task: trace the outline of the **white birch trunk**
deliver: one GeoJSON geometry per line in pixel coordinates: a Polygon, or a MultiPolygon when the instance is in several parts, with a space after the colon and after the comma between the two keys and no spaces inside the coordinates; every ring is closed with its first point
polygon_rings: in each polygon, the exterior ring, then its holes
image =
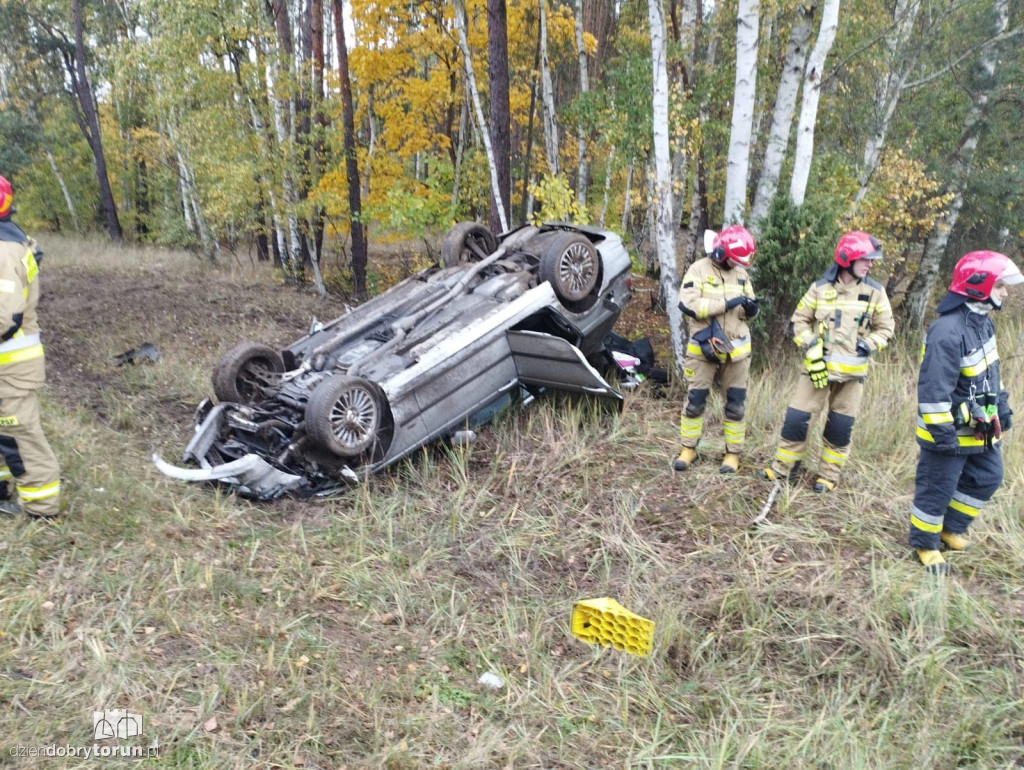
{"type": "MultiPolygon", "coordinates": [[[[951,180],[945,191],[955,196],[943,221],[936,224],[927,240],[919,269],[908,289],[906,304],[908,325],[918,330],[923,324],[925,306],[935,284],[940,264],[963,205],[963,192],[972,171],[975,154],[990,102],[991,92],[996,87],[995,76],[1000,59],[995,48],[987,47],[979,63],[980,86],[971,92],[971,105],[965,117],[956,152],[952,160],[951,180]]],[[[1009,0],[994,0],[996,22],[994,31],[996,35],[1005,34],[1009,21],[1009,0]]]]}
{"type": "Polygon", "coordinates": [[[751,231],[756,235],[759,222],[767,215],[772,201],[777,192],[782,168],[789,145],[800,82],[805,69],[812,27],[813,6],[804,6],[797,10],[798,15],[790,34],[784,66],[777,92],[762,168],[750,215],[751,231]]]}
{"type": "Polygon", "coordinates": [[[860,204],[868,191],[870,181],[877,168],[892,117],[900,101],[911,70],[916,65],[917,57],[913,51],[905,62],[901,62],[900,57],[906,56],[911,33],[921,5],[921,0],[898,0],[895,10],[893,34],[885,40],[890,65],[888,74],[880,83],[873,102],[876,107],[874,130],[865,143],[862,165],[858,174],[859,188],[854,202],[860,204]]]}
{"type": "Polygon", "coordinates": [[[72,198],[71,197],[64,178],[57,165],[54,156],[48,147],[46,153],[49,164],[57,180],[70,215],[74,229],[79,232],[81,231],[78,221],[72,198]]]}
{"type": "Polygon", "coordinates": [[[615,152],[615,146],[611,145],[609,151],[607,161],[602,203],[599,219],[599,227],[604,228],[605,224],[610,195],[610,188],[615,152]]]}
{"type": "Polygon", "coordinates": [[[466,12],[462,0],[457,0],[455,11],[459,43],[463,58],[466,82],[469,87],[479,131],[484,145],[490,173],[491,189],[499,217],[502,232],[508,231],[508,225],[503,198],[503,194],[499,183],[495,159],[490,139],[490,133],[483,112],[475,77],[466,30],[466,12]]]}
{"type": "Polygon", "coordinates": [[[372,162],[374,158],[377,143],[378,127],[374,107],[373,88],[369,87],[366,94],[367,118],[369,137],[367,145],[367,156],[365,166],[360,180],[362,201],[368,200],[371,190],[371,180],[372,162]]]}
{"type": "Polygon", "coordinates": [[[463,100],[460,111],[460,119],[456,146],[455,167],[453,171],[453,187],[451,201],[453,211],[457,205],[460,187],[462,164],[465,147],[465,135],[467,130],[468,110],[468,105],[463,100]]]}
{"type": "Polygon", "coordinates": [[[628,224],[631,213],[632,182],[636,160],[635,154],[630,160],[628,167],[625,187],[621,231],[625,235],[627,232],[628,224]]]}
{"type": "Polygon", "coordinates": [[[739,0],[737,16],[736,59],[732,115],[727,165],[723,223],[743,223],[746,212],[746,192],[749,173],[749,162],[756,88],[759,23],[759,0],[739,0]]]}
{"type": "Polygon", "coordinates": [[[682,367],[684,358],[682,315],[676,300],[679,282],[675,246],[675,219],[672,208],[671,164],[669,146],[668,86],[665,18],[661,0],[648,0],[648,5],[652,54],[653,88],[652,98],[653,142],[655,173],[655,195],[652,202],[656,209],[655,226],[655,239],[660,271],[659,288],[668,313],[672,346],[677,370],[682,367]]]}
{"type": "Polygon", "coordinates": [[[546,6],[546,0],[539,0],[540,18],[541,77],[542,83],[542,110],[545,139],[545,146],[548,164],[551,174],[555,176],[559,175],[559,162],[558,153],[559,147],[552,81],[551,77],[547,43],[546,6]]]}
{"type": "MultiPolygon", "coordinates": [[[[582,122],[578,125],[577,136],[578,143],[577,150],[577,201],[582,211],[586,212],[588,189],[587,136],[582,122]]],[[[577,55],[579,64],[580,90],[581,95],[589,93],[589,80],[587,56],[584,43],[583,14],[583,0],[575,0],[575,31],[577,55]]]]}
{"type": "Polygon", "coordinates": [[[797,131],[793,176],[791,180],[790,197],[795,205],[800,206],[804,202],[813,156],[816,121],[824,63],[835,39],[838,22],[840,0],[825,0],[817,39],[809,57],[804,79],[802,101],[797,131]]]}
{"type": "MultiPolygon", "coordinates": [[[[282,249],[282,260],[285,266],[293,270],[297,269],[301,262],[301,249],[295,207],[297,200],[297,191],[289,169],[291,165],[291,153],[289,148],[291,144],[289,126],[286,121],[286,117],[290,117],[287,105],[282,104],[275,92],[276,68],[273,55],[267,56],[266,75],[267,94],[274,120],[275,135],[280,148],[288,159],[284,165],[282,173],[283,215],[287,223],[288,241],[288,250],[282,249]]],[[[283,237],[278,242],[283,243],[283,237]]]]}

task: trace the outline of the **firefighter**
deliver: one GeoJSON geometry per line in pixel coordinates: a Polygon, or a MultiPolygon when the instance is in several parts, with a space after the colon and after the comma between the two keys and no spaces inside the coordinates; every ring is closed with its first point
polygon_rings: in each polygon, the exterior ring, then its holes
{"type": "Polygon", "coordinates": [[[803,457],[811,420],[827,407],[821,460],[813,488],[819,494],[835,489],[850,452],[854,423],[859,411],[871,356],[886,347],[894,331],[894,322],[889,300],[883,286],[867,276],[874,262],[882,258],[882,247],[877,239],[863,231],[850,231],[839,238],[831,267],[807,291],[799,302],[791,320],[793,340],[803,354],[805,371],[798,380],[796,391],[789,403],[772,465],[763,471],[768,480],[787,479],[803,457]]]}
{"type": "Polygon", "coordinates": [[[40,290],[38,276],[40,255],[33,241],[11,220],[13,196],[11,184],[0,175],[0,456],[0,510],[10,513],[25,512],[36,518],[52,518],[58,514],[60,505],[60,467],[42,431],[36,390],[44,383],[44,352],[40,341],[37,308],[40,290]]]}
{"type": "Polygon", "coordinates": [[[722,474],[736,473],[743,448],[745,435],[744,411],[751,350],[751,337],[746,322],[757,315],[759,306],[746,269],[752,264],[756,249],[752,235],[742,226],[732,225],[715,234],[709,230],[705,235],[705,244],[709,255],[693,263],[684,276],[679,293],[679,307],[686,317],[689,336],[684,366],[688,387],[686,403],[680,426],[682,448],[672,467],[678,471],[686,470],[697,458],[696,448],[702,435],[706,402],[717,373],[726,399],[723,426],[725,438],[725,453],[719,469],[722,474]]]}
{"type": "Polygon", "coordinates": [[[1006,391],[1001,389],[999,357],[991,311],[1000,309],[1010,286],[1024,282],[1024,275],[1007,256],[991,251],[977,251],[966,254],[956,265],[948,292],[935,311],[940,315],[927,330],[918,383],[918,417],[916,435],[920,450],[908,541],[927,570],[941,575],[949,571],[940,549],[940,543],[957,552],[969,546],[967,530],[984,505],[990,500],[1004,477],[1000,445],[1001,433],[1010,427],[1011,412],[1006,391]]]}

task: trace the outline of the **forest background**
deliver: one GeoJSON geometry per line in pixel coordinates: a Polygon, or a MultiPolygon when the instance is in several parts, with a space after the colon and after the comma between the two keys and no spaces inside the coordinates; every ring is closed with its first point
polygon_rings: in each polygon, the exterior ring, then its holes
{"type": "MultiPolygon", "coordinates": [[[[422,238],[428,260],[437,235],[461,219],[487,220],[499,232],[534,219],[575,219],[623,231],[643,268],[659,278],[661,297],[672,296],[705,228],[742,221],[759,237],[758,288],[776,308],[761,324],[783,326],[798,293],[828,263],[838,233],[863,228],[882,239],[887,257],[879,273],[910,329],[920,327],[940,270],[970,249],[989,248],[1019,256],[1024,224],[1016,198],[1022,179],[1020,128],[1024,95],[1020,49],[1021,9],[1005,0],[821,0],[817,2],[668,0],[463,0],[393,3],[360,0],[189,0],[0,0],[7,31],[0,43],[0,171],[15,183],[19,220],[28,230],[105,231],[111,239],[190,247],[216,261],[245,251],[275,262],[288,280],[306,281],[362,299],[379,286],[380,270],[366,244],[422,238]]],[[[668,302],[669,329],[677,358],[681,350],[679,311],[668,302]]]]}

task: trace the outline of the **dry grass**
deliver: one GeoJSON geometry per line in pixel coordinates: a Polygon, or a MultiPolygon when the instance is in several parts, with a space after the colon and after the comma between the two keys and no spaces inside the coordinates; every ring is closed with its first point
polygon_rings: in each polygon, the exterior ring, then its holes
{"type": "MultiPolygon", "coordinates": [[[[64,466],[69,515],[56,525],[0,519],[0,696],[5,747],[91,744],[91,711],[121,707],[146,715],[146,740],[160,743],[160,767],[792,767],[1013,767],[1024,758],[1022,643],[1024,540],[1018,507],[1024,476],[1017,430],[1008,435],[1006,485],[978,522],[975,550],[952,557],[955,574],[945,581],[923,574],[904,545],[916,450],[913,441],[915,343],[885,353],[870,379],[869,410],[858,423],[853,458],[838,492],[822,500],[804,482],[788,490],[764,528],[745,528],[769,491],[754,471],[770,458],[793,372],[789,365],[767,372],[751,390],[748,458],[736,479],[718,476],[721,403],[712,402],[701,462],[685,475],[672,473],[680,398],[635,394],[618,416],[552,399],[506,416],[467,450],[434,448],[332,501],[257,505],[159,477],[145,459],[153,446],[174,457],[188,436],[190,407],[208,391],[207,374],[220,351],[244,337],[281,341],[297,334],[320,304],[243,265],[216,272],[189,256],[56,244],[50,245],[44,322],[61,337],[49,356],[54,385],[46,397],[46,426],[64,466]],[[608,595],[657,623],[654,653],[645,660],[578,643],[568,632],[573,601],[608,595]],[[156,341],[165,354],[156,366],[113,368],[108,356],[145,339],[156,341]],[[85,324],[75,301],[79,286],[94,286],[95,323],[85,324]],[[109,315],[126,301],[105,291],[135,286],[147,306],[109,315]],[[508,683],[495,692],[476,682],[488,670],[508,683]]],[[[1020,383],[1021,323],[1003,316],[1000,338],[1008,383],[1020,383]]],[[[52,759],[46,767],[95,766],[96,760],[52,759]]],[[[16,767],[40,764],[4,755],[16,767]]]]}

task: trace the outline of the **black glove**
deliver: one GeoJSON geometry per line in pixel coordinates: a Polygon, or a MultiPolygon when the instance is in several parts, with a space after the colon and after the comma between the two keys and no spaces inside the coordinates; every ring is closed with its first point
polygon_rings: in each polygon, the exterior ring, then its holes
{"type": "Polygon", "coordinates": [[[1008,401],[1009,395],[1007,391],[1003,390],[999,392],[997,405],[999,421],[1003,431],[1010,429],[1011,427],[1013,411],[1010,407],[1008,401]]]}
{"type": "Polygon", "coordinates": [[[753,319],[759,313],[759,305],[756,299],[748,297],[743,298],[742,306],[747,319],[753,319]]]}
{"type": "Polygon", "coordinates": [[[858,340],[856,347],[856,352],[858,356],[863,357],[869,357],[872,353],[872,351],[867,344],[867,343],[862,340],[858,340]]]}
{"type": "Polygon", "coordinates": [[[742,304],[746,298],[745,296],[740,296],[727,300],[725,303],[725,308],[727,311],[732,309],[742,304]]]}

